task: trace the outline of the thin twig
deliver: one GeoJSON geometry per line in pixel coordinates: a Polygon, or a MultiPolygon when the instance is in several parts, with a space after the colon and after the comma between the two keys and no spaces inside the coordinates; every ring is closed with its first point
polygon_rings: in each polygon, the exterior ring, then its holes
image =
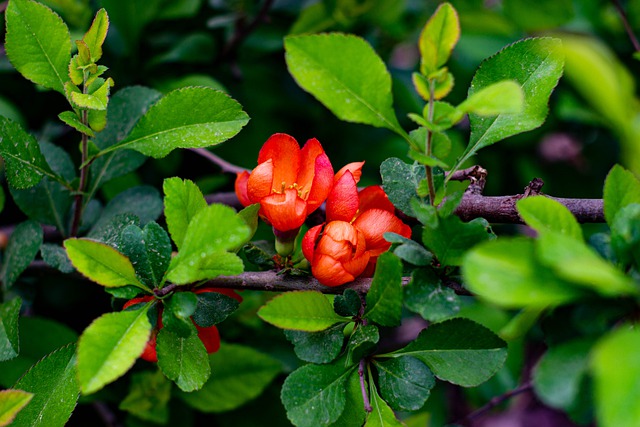
{"type": "Polygon", "coordinates": [[[610,0],[618,12],[620,16],[621,20],[631,42],[636,52],[640,51],[640,43],[636,37],[627,18],[626,13],[619,0],[610,0]]]}
{"type": "Polygon", "coordinates": [[[481,407],[467,415],[463,418],[456,422],[455,424],[467,425],[471,421],[477,418],[495,407],[508,400],[518,395],[532,390],[532,383],[528,381],[516,388],[499,396],[493,398],[485,405],[481,407]]]}
{"type": "Polygon", "coordinates": [[[122,425],[117,418],[115,414],[109,407],[107,404],[101,401],[95,401],[91,403],[93,407],[99,415],[103,422],[106,427],[121,427],[122,425]]]}
{"type": "Polygon", "coordinates": [[[230,173],[234,174],[241,173],[248,170],[238,166],[226,161],[208,150],[204,148],[190,148],[190,150],[196,153],[210,161],[221,168],[222,173],[230,173]]]}
{"type": "Polygon", "coordinates": [[[365,372],[366,363],[364,358],[359,361],[358,374],[361,388],[362,398],[363,396],[364,407],[365,411],[369,413],[373,410],[371,405],[367,391],[365,380],[364,376],[365,372]]]}

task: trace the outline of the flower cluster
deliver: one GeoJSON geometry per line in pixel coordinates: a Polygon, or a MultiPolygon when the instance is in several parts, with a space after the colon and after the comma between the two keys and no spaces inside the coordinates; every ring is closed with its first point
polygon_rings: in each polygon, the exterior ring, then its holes
{"type": "Polygon", "coordinates": [[[287,256],[293,248],[293,242],[306,218],[326,201],[326,222],[310,229],[303,238],[302,249],[304,255],[310,263],[313,276],[321,283],[327,286],[336,286],[352,281],[359,276],[372,274],[378,256],[391,246],[383,237],[384,232],[393,232],[409,238],[412,230],[396,216],[394,207],[380,186],[374,186],[358,191],[357,187],[364,162],[349,163],[334,175],[332,165],[317,139],[310,139],[301,150],[295,138],[285,134],[275,134],[269,138],[260,151],[257,166],[251,173],[245,172],[238,175],[235,186],[236,192],[241,203],[246,206],[255,203],[260,203],[259,215],[273,227],[278,251],[282,255],[287,256]]]}
{"type": "MultiPolygon", "coordinates": [[[[218,351],[220,347],[220,338],[219,333],[215,325],[208,327],[201,327],[192,319],[197,331],[198,337],[202,342],[208,354],[210,354],[218,351]]],[[[162,316],[163,308],[161,305],[158,311],[157,323],[155,327],[152,331],[151,336],[146,345],[140,357],[144,360],[154,363],[158,362],[156,347],[157,334],[163,327],[162,316]]],[[[242,297],[233,290],[218,288],[201,288],[194,290],[195,294],[214,292],[223,294],[235,299],[239,302],[242,302],[242,297]]],[[[123,310],[131,306],[142,303],[146,303],[154,298],[154,296],[149,295],[141,297],[134,298],[126,302],[123,307],[123,310]]]]}

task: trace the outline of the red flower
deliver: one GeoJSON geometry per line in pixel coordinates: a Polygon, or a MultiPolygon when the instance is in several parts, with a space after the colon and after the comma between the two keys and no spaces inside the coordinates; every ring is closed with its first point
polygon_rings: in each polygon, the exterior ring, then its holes
{"type": "MultiPolygon", "coordinates": [[[[201,327],[194,322],[199,337],[209,354],[213,353],[219,350],[220,344],[220,338],[219,333],[215,325],[208,327],[201,327]]],[[[163,309],[161,306],[158,311],[158,318],[156,327],[154,328],[142,354],[139,356],[144,360],[155,363],[158,361],[156,347],[157,333],[163,327],[162,318],[162,313],[163,309]]],[[[195,294],[210,292],[215,292],[223,294],[233,298],[242,303],[242,297],[232,290],[219,288],[201,288],[194,291],[195,294]]],[[[148,295],[142,297],[134,298],[126,302],[123,307],[123,310],[133,305],[147,302],[153,299],[153,296],[148,295]]]]}
{"type": "Polygon", "coordinates": [[[356,184],[359,180],[362,163],[351,163],[336,174],[334,186],[327,200],[327,223],[310,229],[303,239],[302,246],[304,255],[311,264],[313,274],[319,282],[327,286],[337,286],[354,280],[357,276],[373,274],[377,257],[392,245],[383,238],[384,232],[393,232],[408,238],[411,236],[411,228],[394,215],[394,207],[380,186],[367,187],[358,193],[356,184]]]}
{"type": "Polygon", "coordinates": [[[298,229],[304,222],[307,216],[318,208],[325,200],[331,189],[333,182],[333,169],[329,160],[317,139],[310,139],[301,150],[294,137],[280,133],[271,136],[261,148],[258,158],[258,166],[250,173],[246,171],[238,174],[235,185],[236,194],[244,207],[254,203],[261,203],[260,216],[278,231],[285,232],[298,229]]]}

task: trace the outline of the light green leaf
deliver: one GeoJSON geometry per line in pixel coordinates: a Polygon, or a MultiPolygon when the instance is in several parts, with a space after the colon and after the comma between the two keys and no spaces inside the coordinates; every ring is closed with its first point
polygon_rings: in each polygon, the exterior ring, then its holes
{"type": "Polygon", "coordinates": [[[193,181],[187,179],[183,180],[177,177],[164,179],[163,187],[164,195],[164,211],[169,232],[178,249],[181,249],[186,233],[188,225],[196,214],[208,205],[201,191],[193,181]]]}
{"type": "Polygon", "coordinates": [[[180,393],[179,396],[189,405],[203,412],[226,412],[237,408],[260,395],[271,382],[282,370],[282,366],[279,361],[250,347],[234,344],[222,343],[219,351],[209,356],[209,360],[213,370],[213,374],[200,390],[189,393],[180,393]]]}
{"type": "Polygon", "coordinates": [[[582,241],[579,241],[565,235],[554,233],[544,233],[536,241],[537,255],[542,263],[554,270],[561,278],[571,282],[594,290],[605,296],[636,295],[640,294],[640,289],[634,281],[601,257],[591,248],[582,241]]]}
{"type": "Polygon", "coordinates": [[[113,84],[113,80],[110,78],[103,82],[101,86],[91,93],[87,93],[71,92],[71,100],[76,106],[82,109],[103,111],[107,109],[109,92],[110,92],[110,88],[113,84]]]}
{"type": "Polygon", "coordinates": [[[148,289],[138,280],[133,266],[128,258],[110,246],[93,240],[72,238],[65,240],[64,245],[68,256],[75,268],[81,273],[91,280],[103,286],[110,287],[116,287],[128,285],[138,286],[142,289],[148,289]]]}
{"type": "Polygon", "coordinates": [[[501,238],[501,239],[481,244],[467,253],[463,260],[462,267],[465,283],[469,290],[486,300],[499,305],[510,308],[525,307],[543,307],[560,305],[584,296],[584,292],[557,277],[554,272],[544,266],[536,257],[535,243],[532,239],[518,238],[501,238]]]}
{"type": "Polygon", "coordinates": [[[400,259],[391,253],[387,252],[380,255],[377,261],[374,277],[369,291],[366,296],[366,309],[364,313],[364,317],[383,326],[398,326],[401,320],[402,298],[403,293],[402,288],[402,263],[400,259]]]}
{"type": "Polygon", "coordinates": [[[258,312],[258,316],[263,320],[271,324],[280,328],[311,332],[323,331],[337,323],[348,322],[350,319],[337,315],[333,309],[331,301],[326,296],[319,292],[315,291],[294,291],[281,294],[277,296],[265,304],[258,312]]]}
{"type": "Polygon", "coordinates": [[[34,221],[25,221],[17,226],[12,233],[4,253],[4,257],[0,271],[0,279],[6,289],[12,286],[35,258],[43,241],[43,232],[41,226],[34,221]]]}
{"type": "Polygon", "coordinates": [[[18,322],[22,300],[19,296],[9,301],[0,304],[0,361],[4,361],[12,359],[18,356],[20,351],[20,344],[18,332],[18,322]]]}
{"type": "Polygon", "coordinates": [[[137,310],[124,311],[104,314],[92,322],[79,339],[78,350],[78,377],[83,394],[90,394],[101,389],[127,372],[133,365],[143,350],[151,334],[151,325],[148,319],[147,313],[152,304],[147,304],[137,310]]]}
{"type": "Polygon", "coordinates": [[[532,196],[520,200],[515,204],[519,214],[526,224],[541,234],[549,232],[559,233],[582,241],[583,237],[582,230],[579,223],[573,215],[565,206],[554,200],[544,196],[532,196]]]}
{"type": "Polygon", "coordinates": [[[285,57],[289,71],[300,86],[314,96],[342,120],[387,128],[403,136],[404,132],[397,121],[392,105],[391,78],[383,62],[367,42],[359,37],[337,33],[330,34],[291,36],[285,38],[285,57]]]}
{"type": "Polygon", "coordinates": [[[169,409],[168,404],[171,397],[171,382],[164,376],[160,370],[155,371],[157,372],[145,371],[136,373],[132,375],[129,393],[120,403],[119,409],[126,411],[144,420],[159,424],[167,424],[169,420],[169,409]]]}
{"type": "Polygon", "coordinates": [[[225,94],[210,88],[198,87],[190,87],[171,92],[155,103],[137,123],[126,139],[105,149],[99,154],[103,155],[114,150],[125,148],[132,149],[155,158],[162,158],[177,148],[186,148],[207,147],[221,143],[235,136],[249,120],[248,115],[243,111],[239,103],[225,94]],[[190,114],[183,114],[186,110],[190,114]]]}
{"type": "Polygon", "coordinates": [[[420,36],[419,45],[421,56],[421,72],[426,75],[435,71],[447,62],[453,49],[457,43],[460,36],[460,26],[457,12],[450,3],[442,3],[430,18],[423,29],[420,36]]]}
{"type": "Polygon", "coordinates": [[[205,383],[211,374],[211,370],[207,356],[207,350],[195,331],[195,327],[190,323],[193,332],[189,336],[183,337],[171,332],[166,328],[161,329],[157,336],[158,365],[162,371],[166,376],[177,384],[180,389],[186,392],[190,392],[200,389],[205,383]]]}
{"type": "Polygon", "coordinates": [[[471,113],[483,116],[495,116],[501,114],[515,114],[519,113],[523,110],[524,102],[524,95],[521,87],[517,82],[509,80],[503,81],[491,84],[479,90],[468,97],[465,101],[458,105],[456,109],[459,114],[471,113]]]}
{"type": "Polygon", "coordinates": [[[456,318],[439,323],[435,323],[423,330],[415,340],[405,347],[391,354],[395,357],[412,356],[425,363],[438,378],[465,387],[474,387],[486,381],[494,375],[503,365],[507,355],[506,343],[487,328],[471,320],[463,318],[456,318]]]}
{"type": "Polygon", "coordinates": [[[59,114],[58,117],[61,121],[73,128],[79,132],[84,134],[90,137],[94,137],[96,135],[91,128],[82,123],[82,122],[75,112],[71,111],[66,111],[59,114]]]}
{"type": "Polygon", "coordinates": [[[611,226],[615,217],[619,210],[627,205],[634,203],[640,203],[640,180],[631,172],[619,165],[615,165],[606,177],[604,188],[604,212],[607,223],[611,226]]]}
{"type": "Polygon", "coordinates": [[[287,416],[292,423],[298,427],[315,427],[319,425],[328,425],[336,421],[344,410],[346,402],[346,380],[357,366],[345,367],[344,361],[341,359],[329,365],[317,365],[311,364],[300,367],[287,377],[282,387],[281,396],[282,402],[287,412],[287,416]]]}
{"type": "Polygon", "coordinates": [[[26,0],[12,0],[7,7],[5,14],[7,31],[5,48],[12,65],[26,78],[37,84],[64,94],[64,84],[69,80],[67,68],[71,58],[71,41],[69,31],[62,19],[47,7],[34,1],[26,0]]]}
{"type": "Polygon", "coordinates": [[[33,393],[33,400],[17,415],[12,427],[63,427],[69,419],[76,405],[80,392],[76,375],[76,362],[75,345],[68,345],[50,354],[36,364],[15,384],[14,388],[33,393]]]}
{"type": "Polygon", "coordinates": [[[30,402],[33,397],[33,393],[25,392],[21,390],[0,390],[0,427],[4,427],[10,425],[13,421],[18,413],[30,402]]]}
{"type": "Polygon", "coordinates": [[[604,337],[596,346],[592,354],[591,368],[595,385],[595,402],[598,425],[605,427],[635,427],[640,425],[640,382],[640,360],[637,356],[637,351],[640,346],[640,330],[626,325],[604,337]]]}
{"type": "Polygon", "coordinates": [[[61,180],[51,170],[45,159],[35,138],[22,129],[20,125],[0,115],[0,154],[3,158],[5,163],[6,171],[5,175],[10,186],[17,189],[23,189],[32,187],[39,183],[44,175],[56,180],[61,180]]]}
{"type": "Polygon", "coordinates": [[[441,280],[432,269],[423,268],[414,271],[410,282],[404,289],[404,303],[409,310],[418,314],[428,321],[435,322],[441,321],[456,314],[460,311],[461,303],[460,299],[454,290],[443,285],[441,280]]]}
{"type": "Polygon", "coordinates": [[[469,91],[469,97],[492,84],[505,80],[513,80],[520,86],[524,95],[524,109],[518,113],[505,113],[490,117],[474,114],[470,114],[471,133],[469,145],[463,154],[457,161],[453,170],[459,169],[460,165],[480,149],[510,136],[537,128],[544,122],[548,112],[548,99],[562,74],[564,61],[562,45],[559,39],[549,38],[531,38],[520,41],[508,46],[482,63],[472,81],[469,91]]]}
{"type": "Polygon", "coordinates": [[[403,357],[382,361],[374,361],[374,365],[378,369],[380,392],[392,408],[396,410],[413,411],[420,409],[429,397],[431,389],[435,386],[435,378],[427,366],[418,359],[411,357],[403,357]]]}
{"type": "Polygon", "coordinates": [[[89,49],[91,56],[91,61],[94,63],[100,59],[102,55],[102,46],[105,40],[109,26],[109,18],[105,9],[103,8],[97,12],[89,30],[85,34],[82,39],[86,44],[89,49]]]}
{"type": "Polygon", "coordinates": [[[369,385],[369,392],[372,411],[368,415],[364,427],[403,427],[403,424],[396,418],[394,413],[387,403],[379,395],[374,382],[370,378],[369,385]]]}

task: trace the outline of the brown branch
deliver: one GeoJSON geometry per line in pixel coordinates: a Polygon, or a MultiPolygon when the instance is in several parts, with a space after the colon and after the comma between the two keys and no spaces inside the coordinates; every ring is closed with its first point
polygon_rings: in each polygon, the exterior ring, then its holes
{"type": "Polygon", "coordinates": [[[234,174],[241,173],[248,170],[228,162],[205,148],[190,148],[190,150],[199,155],[205,158],[216,165],[220,167],[223,173],[230,173],[234,174]]]}
{"type": "Polygon", "coordinates": [[[467,425],[471,421],[477,418],[495,407],[508,400],[520,394],[531,391],[533,387],[531,383],[528,381],[516,388],[499,396],[493,398],[485,405],[481,407],[462,418],[454,424],[467,425]]]}
{"type": "Polygon", "coordinates": [[[629,38],[636,52],[640,51],[640,43],[636,37],[627,18],[627,15],[619,0],[611,0],[612,3],[620,16],[621,20],[629,38]]]}

